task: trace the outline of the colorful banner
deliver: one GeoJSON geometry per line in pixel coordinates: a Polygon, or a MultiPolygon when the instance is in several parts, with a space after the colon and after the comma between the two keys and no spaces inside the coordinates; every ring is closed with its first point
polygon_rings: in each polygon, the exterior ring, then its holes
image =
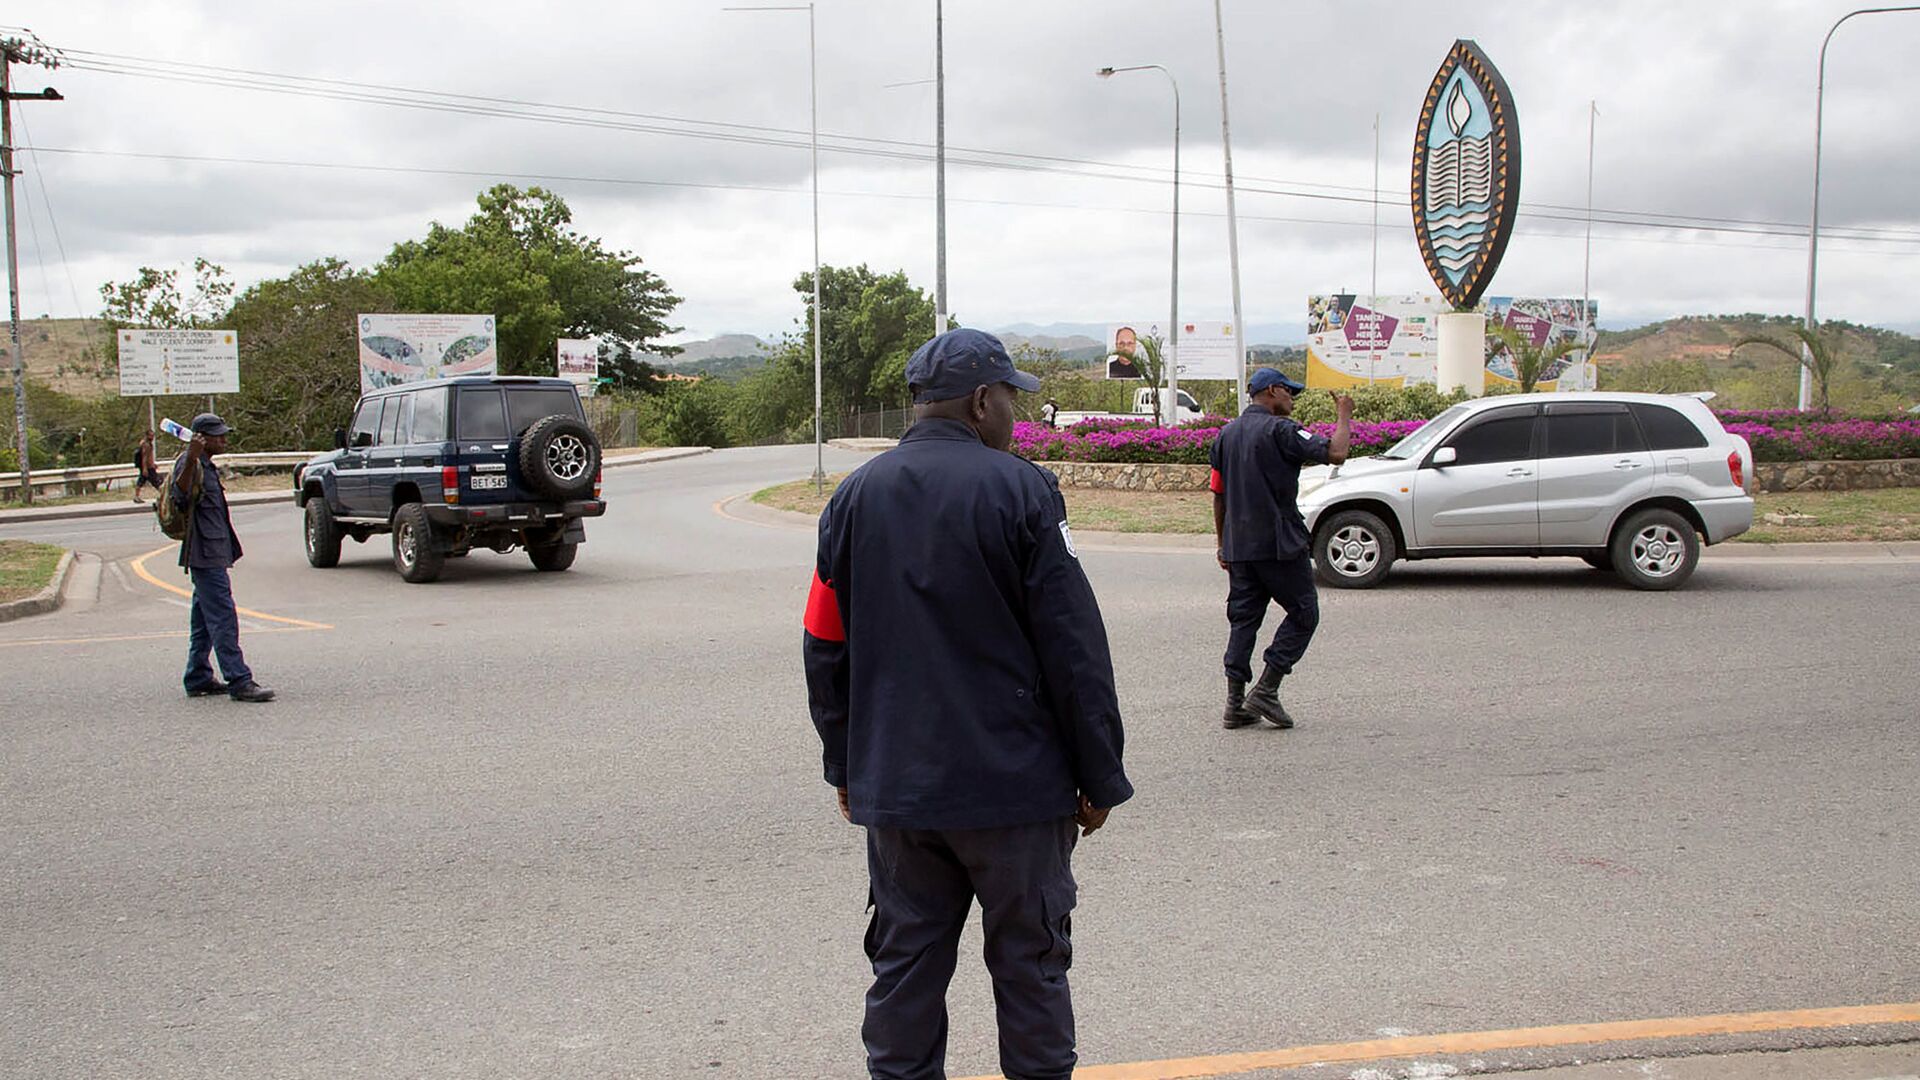
{"type": "MultiPolygon", "coordinates": [[[[1435,382],[1438,353],[1438,315],[1451,310],[1439,296],[1396,296],[1362,297],[1350,293],[1309,297],[1307,382],[1310,387],[1335,389],[1372,385],[1399,386],[1435,382]]],[[[1488,297],[1478,307],[1493,325],[1505,325],[1524,335],[1537,348],[1558,340],[1582,340],[1581,300],[1488,297]]],[[[1580,349],[1548,365],[1536,386],[1539,391],[1595,389],[1595,368],[1580,349]]],[[[1499,339],[1488,336],[1487,385],[1518,385],[1513,363],[1499,339]]],[[[1584,331],[1589,341],[1597,318],[1597,304],[1588,303],[1584,331]]]]}
{"type": "Polygon", "coordinates": [[[557,343],[557,376],[573,382],[582,397],[591,397],[597,384],[598,374],[598,351],[596,342],[590,340],[560,339],[557,343]]]}
{"type": "MultiPolygon", "coordinates": [[[[1237,373],[1233,328],[1231,322],[1183,320],[1177,349],[1178,379],[1235,380],[1237,373]]],[[[1106,336],[1108,352],[1106,379],[1144,379],[1144,368],[1135,361],[1144,355],[1138,342],[1149,337],[1164,339],[1163,324],[1155,320],[1109,325],[1106,336]]]]}
{"type": "Polygon", "coordinates": [[[213,395],[239,392],[237,336],[233,330],[121,329],[118,338],[119,391],[122,396],[213,395]]]}
{"type": "Polygon", "coordinates": [[[498,366],[494,316],[488,315],[364,314],[357,317],[362,393],[384,387],[443,377],[496,374],[498,366]]]}

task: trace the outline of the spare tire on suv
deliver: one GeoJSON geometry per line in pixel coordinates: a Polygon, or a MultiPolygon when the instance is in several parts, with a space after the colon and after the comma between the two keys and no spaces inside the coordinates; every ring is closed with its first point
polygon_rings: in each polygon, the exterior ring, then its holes
{"type": "Polygon", "coordinates": [[[531,491],[559,500],[589,498],[601,466],[601,448],[591,428],[579,417],[557,414],[537,420],[527,428],[520,441],[518,461],[522,481],[531,491]]]}

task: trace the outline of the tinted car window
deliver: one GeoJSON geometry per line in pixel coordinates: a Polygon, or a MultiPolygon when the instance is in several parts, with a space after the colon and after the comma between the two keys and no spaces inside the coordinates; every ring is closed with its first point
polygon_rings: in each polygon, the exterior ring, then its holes
{"type": "Polygon", "coordinates": [[[1701,448],[1708,446],[1708,439],[1692,421],[1675,409],[1659,405],[1637,403],[1630,406],[1651,449],[1658,450],[1701,448]]]}
{"type": "Polygon", "coordinates": [[[571,387],[512,387],[507,390],[508,407],[512,433],[519,434],[536,421],[544,417],[558,414],[579,417],[582,413],[571,387]]]}
{"type": "Polygon", "coordinates": [[[438,442],[446,439],[446,388],[433,388],[415,392],[414,399],[410,442],[417,443],[438,442]]]}
{"type": "Polygon", "coordinates": [[[381,423],[380,445],[394,445],[397,440],[397,431],[405,402],[405,396],[396,394],[388,397],[384,404],[381,423]]]}
{"type": "Polygon", "coordinates": [[[378,429],[382,402],[379,398],[362,402],[357,411],[349,436],[349,446],[362,445],[362,436],[366,437],[366,443],[371,444],[371,438],[378,429]]]}
{"type": "Polygon", "coordinates": [[[1534,416],[1529,412],[1500,414],[1478,422],[1451,437],[1445,444],[1454,448],[1458,456],[1455,464],[1461,466],[1531,459],[1534,416]]]}
{"type": "Polygon", "coordinates": [[[1644,451],[1645,446],[1637,426],[1628,412],[1623,410],[1615,412],[1551,412],[1546,419],[1546,456],[1559,458],[1644,451]]]}
{"type": "Polygon", "coordinates": [[[458,392],[456,437],[468,440],[505,440],[508,436],[506,417],[501,393],[495,388],[462,389],[458,392]]]}

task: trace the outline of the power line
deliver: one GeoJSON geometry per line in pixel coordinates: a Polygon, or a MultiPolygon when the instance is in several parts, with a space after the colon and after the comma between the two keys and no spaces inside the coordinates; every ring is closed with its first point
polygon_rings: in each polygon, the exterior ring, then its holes
{"type": "MultiPolygon", "coordinates": [[[[573,126],[695,138],[732,143],[795,149],[806,148],[805,132],[782,128],[393,86],[170,61],[77,49],[66,51],[69,56],[101,58],[72,60],[71,67],[103,73],[304,97],[573,126]]],[[[1136,182],[1163,182],[1164,168],[976,148],[950,148],[951,153],[976,155],[952,158],[955,164],[1136,182]],[[1061,165],[1091,166],[1094,171],[1061,165]]],[[[1640,227],[1804,237],[1807,229],[1795,223],[1657,212],[1595,209],[1608,223],[1640,227]]],[[[926,143],[822,132],[830,152],[897,160],[928,161],[926,143]]],[[[1370,189],[1250,177],[1269,186],[1242,188],[1250,193],[1364,205],[1377,204],[1370,189]],[[1308,191],[1300,188],[1368,191],[1367,197],[1308,191]]],[[[1870,226],[1842,226],[1825,234],[1861,240],[1920,240],[1920,231],[1870,226]]],[[[1548,220],[1584,220],[1584,208],[1526,202],[1520,214],[1548,220]]],[[[1198,181],[1199,185],[1223,190],[1224,184],[1198,181]]],[[[1387,205],[1407,205],[1395,199],[1387,205]]]]}

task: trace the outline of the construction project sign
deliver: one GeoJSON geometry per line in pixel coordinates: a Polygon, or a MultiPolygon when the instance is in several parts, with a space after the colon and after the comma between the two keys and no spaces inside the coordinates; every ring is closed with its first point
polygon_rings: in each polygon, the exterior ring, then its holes
{"type": "Polygon", "coordinates": [[[122,329],[118,335],[119,392],[122,397],[231,394],[239,392],[239,368],[236,332],[229,330],[122,329]]]}
{"type": "Polygon", "coordinates": [[[357,320],[362,392],[441,377],[496,374],[498,366],[494,316],[473,314],[440,315],[430,314],[361,314],[357,320]]]}

